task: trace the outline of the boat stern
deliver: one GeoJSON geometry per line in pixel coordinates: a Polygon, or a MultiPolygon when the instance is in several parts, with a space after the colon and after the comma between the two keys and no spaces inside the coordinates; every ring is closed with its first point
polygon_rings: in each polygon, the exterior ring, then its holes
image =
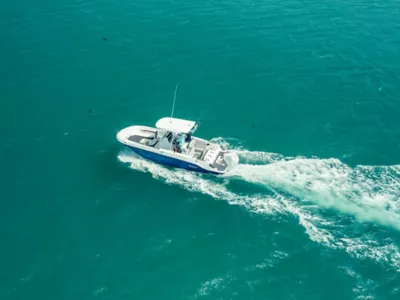
{"type": "Polygon", "coordinates": [[[209,167],[211,167],[213,171],[219,174],[224,174],[229,171],[231,170],[238,165],[239,159],[236,153],[225,151],[219,148],[220,149],[212,149],[214,150],[206,152],[205,161],[209,163],[209,167]]]}
{"type": "Polygon", "coordinates": [[[227,171],[229,171],[236,167],[237,166],[239,162],[239,158],[237,154],[232,152],[228,152],[226,153],[225,153],[223,158],[225,162],[227,165],[227,171]]]}

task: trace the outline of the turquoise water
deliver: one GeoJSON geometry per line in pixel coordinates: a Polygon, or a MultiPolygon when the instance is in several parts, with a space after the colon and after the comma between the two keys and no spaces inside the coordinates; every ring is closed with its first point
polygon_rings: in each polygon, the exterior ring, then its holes
{"type": "Polygon", "coordinates": [[[0,126],[2,141],[0,149],[1,174],[0,229],[0,299],[374,299],[400,299],[400,5],[397,1],[280,1],[47,1],[6,0],[0,11],[0,126]],[[132,124],[153,125],[160,117],[169,116],[175,84],[180,84],[174,116],[202,121],[197,135],[223,144],[239,154],[240,166],[224,177],[204,176],[166,168],[134,157],[117,143],[115,136],[118,130],[132,124]]]}

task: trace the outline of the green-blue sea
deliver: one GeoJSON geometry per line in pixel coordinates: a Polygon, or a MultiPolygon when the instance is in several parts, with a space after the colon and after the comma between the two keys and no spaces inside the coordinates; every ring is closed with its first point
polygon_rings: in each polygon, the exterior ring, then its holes
{"type": "Polygon", "coordinates": [[[97,0],[3,0],[0,7],[0,300],[24,300],[255,299],[400,299],[400,2],[396,0],[335,0],[331,1],[295,0],[280,1],[264,0],[97,0]],[[237,153],[241,164],[223,176],[203,175],[162,166],[136,157],[116,141],[116,132],[130,125],[153,126],[159,118],[170,116],[174,89],[179,84],[174,117],[200,121],[196,136],[214,141],[237,153]]]}

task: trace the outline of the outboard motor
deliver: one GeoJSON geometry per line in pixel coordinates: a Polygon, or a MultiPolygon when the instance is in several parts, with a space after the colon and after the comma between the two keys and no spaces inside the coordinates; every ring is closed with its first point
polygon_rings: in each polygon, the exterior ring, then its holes
{"type": "Polygon", "coordinates": [[[226,162],[227,166],[227,171],[231,170],[236,166],[238,165],[239,161],[239,157],[234,153],[225,153],[224,156],[224,161],[226,162]]]}

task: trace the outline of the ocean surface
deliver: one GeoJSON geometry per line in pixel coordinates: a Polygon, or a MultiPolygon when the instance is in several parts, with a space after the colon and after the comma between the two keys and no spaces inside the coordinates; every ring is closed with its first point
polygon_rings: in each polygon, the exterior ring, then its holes
{"type": "Polygon", "coordinates": [[[400,299],[400,2],[394,0],[312,1],[230,0],[164,0],[68,0],[50,1],[4,0],[0,10],[0,300],[162,299],[400,299]],[[179,84],[174,117],[201,121],[197,136],[221,143],[239,155],[241,164],[230,173],[221,177],[201,175],[164,167],[136,157],[119,145],[115,137],[118,130],[133,124],[153,126],[159,118],[170,115],[175,84],[179,84]]]}

